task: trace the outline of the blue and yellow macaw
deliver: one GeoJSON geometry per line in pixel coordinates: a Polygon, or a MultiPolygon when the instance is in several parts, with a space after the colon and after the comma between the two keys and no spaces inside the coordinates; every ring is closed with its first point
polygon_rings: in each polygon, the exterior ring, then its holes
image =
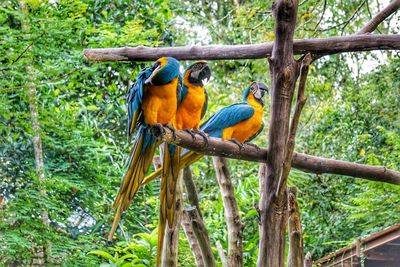
{"type": "MultiPolygon", "coordinates": [[[[219,138],[223,140],[229,140],[236,143],[244,143],[249,142],[259,135],[264,126],[262,121],[263,109],[264,105],[263,98],[264,94],[269,91],[264,83],[253,82],[250,87],[244,90],[242,103],[237,103],[221,109],[206,121],[200,128],[200,130],[212,137],[219,138]]],[[[180,163],[182,167],[188,166],[200,159],[204,155],[191,151],[183,155],[180,163]]]]}
{"type": "MultiPolygon", "coordinates": [[[[263,127],[262,117],[264,104],[262,99],[264,95],[268,90],[266,86],[262,83],[257,82],[253,82],[250,87],[244,90],[242,103],[235,104],[221,109],[206,121],[200,128],[200,130],[212,137],[221,138],[224,140],[231,140],[236,143],[250,142],[252,140],[262,131],[263,127]]],[[[181,154],[180,169],[190,165],[200,159],[203,155],[199,153],[188,151],[181,154]]],[[[156,178],[161,175],[161,170],[157,170],[145,178],[144,182],[148,182],[156,178]]]]}
{"type": "Polygon", "coordinates": [[[134,131],[138,126],[138,129],[133,147],[130,152],[127,171],[125,173],[113,206],[116,210],[113,224],[108,239],[111,240],[114,234],[123,211],[127,209],[138,190],[150,166],[157,145],[155,138],[150,132],[151,126],[156,124],[171,125],[176,114],[180,89],[180,77],[179,62],[175,59],[171,57],[162,57],[155,62],[152,67],[146,68],[140,72],[136,81],[130,89],[127,97],[128,111],[128,140],[132,135],[134,131]]]}
{"type": "MultiPolygon", "coordinates": [[[[203,84],[204,79],[209,79],[211,75],[211,71],[206,62],[202,61],[198,61],[185,69],[183,77],[183,83],[179,98],[178,107],[173,121],[173,125],[176,130],[189,129],[199,129],[200,121],[203,117],[207,108],[208,96],[203,84]]],[[[171,228],[175,213],[175,199],[176,185],[180,169],[180,154],[181,150],[179,147],[165,143],[162,167],[162,173],[160,195],[160,212],[158,238],[157,259],[157,266],[159,265],[165,233],[166,221],[171,228]]],[[[143,181],[143,184],[147,182],[143,181]]]]}

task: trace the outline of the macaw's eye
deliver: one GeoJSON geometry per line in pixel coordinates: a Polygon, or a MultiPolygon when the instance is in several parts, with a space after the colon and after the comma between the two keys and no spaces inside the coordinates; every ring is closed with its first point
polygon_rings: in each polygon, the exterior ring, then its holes
{"type": "Polygon", "coordinates": [[[162,64],[158,61],[154,62],[154,64],[152,66],[153,69],[155,69],[161,65],[162,64]]]}

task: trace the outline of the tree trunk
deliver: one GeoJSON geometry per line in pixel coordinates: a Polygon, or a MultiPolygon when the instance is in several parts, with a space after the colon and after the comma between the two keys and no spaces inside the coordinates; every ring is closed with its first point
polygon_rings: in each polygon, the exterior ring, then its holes
{"type": "Polygon", "coordinates": [[[184,230],[186,236],[189,242],[189,244],[195,259],[197,267],[206,267],[203,258],[201,248],[194,231],[189,217],[187,216],[182,216],[182,219],[181,224],[184,230]]]}
{"type": "Polygon", "coordinates": [[[240,216],[239,211],[235,197],[234,190],[227,165],[226,159],[221,157],[213,157],[213,162],[216,173],[217,178],[221,193],[224,207],[224,213],[227,224],[228,234],[228,256],[227,265],[231,267],[243,266],[243,254],[242,233],[244,226],[240,220],[240,216]]]}
{"type": "Polygon", "coordinates": [[[289,128],[290,108],[297,76],[298,68],[297,64],[293,58],[293,35],[295,27],[297,12],[297,0],[280,0],[273,5],[273,13],[276,21],[275,26],[275,39],[271,58],[269,58],[272,89],[271,114],[268,146],[267,167],[266,176],[261,177],[261,183],[260,200],[259,204],[261,221],[260,232],[258,267],[284,267],[285,243],[285,234],[287,219],[287,214],[286,210],[287,204],[286,178],[281,176],[287,148],[287,143],[289,128]],[[282,189],[276,194],[279,183],[282,189]]]}
{"type": "Polygon", "coordinates": [[[182,215],[183,208],[182,185],[182,178],[183,173],[184,172],[180,171],[176,187],[175,213],[172,227],[170,229],[167,222],[164,240],[161,264],[162,267],[171,267],[178,266],[178,253],[179,233],[182,215]]]}
{"type": "Polygon", "coordinates": [[[304,266],[304,254],[302,232],[300,214],[298,204],[296,198],[297,191],[295,187],[290,187],[292,188],[288,188],[288,209],[289,217],[288,221],[289,243],[289,250],[288,254],[287,267],[299,267],[304,266]]]}
{"type": "MultiPolygon", "coordinates": [[[[44,183],[45,181],[45,174],[43,154],[41,135],[41,129],[39,121],[39,115],[37,109],[37,92],[34,80],[34,71],[29,62],[26,66],[27,76],[29,81],[27,85],[27,91],[32,129],[32,139],[35,161],[35,168],[38,179],[38,192],[44,197],[46,196],[46,192],[44,183]]],[[[37,244],[32,248],[35,254],[31,263],[34,266],[42,266],[46,264],[47,260],[47,255],[51,249],[51,245],[47,240],[47,244],[44,246],[37,244]]],[[[44,225],[49,226],[49,216],[46,209],[42,207],[41,214],[41,219],[44,225]]],[[[18,3],[22,12],[26,16],[30,15],[26,2],[22,1],[18,3]]],[[[30,35],[31,28],[28,23],[22,23],[22,29],[26,34],[30,35]]],[[[29,45],[26,51],[27,58],[32,59],[31,50],[33,45],[29,45]]]]}
{"type": "Polygon", "coordinates": [[[210,267],[216,267],[214,256],[211,248],[211,244],[208,235],[207,230],[202,219],[198,213],[197,209],[195,207],[192,207],[184,209],[183,214],[183,221],[190,223],[191,227],[192,228],[198,242],[202,255],[205,266],[210,267]]]}

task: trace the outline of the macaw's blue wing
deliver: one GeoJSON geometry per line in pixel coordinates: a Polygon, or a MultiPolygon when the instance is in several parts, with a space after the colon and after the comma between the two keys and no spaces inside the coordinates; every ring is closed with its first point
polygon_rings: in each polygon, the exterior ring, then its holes
{"type": "Polygon", "coordinates": [[[203,118],[207,110],[208,106],[208,95],[207,90],[204,90],[205,96],[205,103],[204,103],[201,115],[201,119],[203,118]]]}
{"type": "Polygon", "coordinates": [[[228,128],[237,124],[252,117],[254,113],[254,108],[248,105],[244,104],[235,104],[224,108],[220,110],[204,123],[199,129],[203,131],[213,137],[222,138],[222,130],[228,128]]]}
{"type": "Polygon", "coordinates": [[[134,131],[136,126],[140,126],[143,123],[142,118],[142,111],[140,107],[142,103],[143,99],[144,91],[144,86],[145,82],[151,75],[154,68],[148,67],[139,72],[137,80],[135,82],[129,90],[127,97],[128,111],[128,139],[130,139],[134,131]]]}

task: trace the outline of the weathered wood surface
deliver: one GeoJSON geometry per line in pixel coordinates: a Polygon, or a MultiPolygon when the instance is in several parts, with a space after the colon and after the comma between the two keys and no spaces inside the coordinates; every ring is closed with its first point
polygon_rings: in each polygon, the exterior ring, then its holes
{"type": "MultiPolygon", "coordinates": [[[[249,45],[220,45],[198,46],[170,47],[162,47],[154,48],[142,46],[136,47],[106,48],[84,49],[84,55],[88,60],[95,61],[153,61],[164,56],[170,56],[180,60],[194,60],[198,59],[207,60],[221,60],[250,59],[265,58],[272,55],[273,43],[269,43],[249,45]]],[[[335,37],[316,39],[310,39],[294,40],[293,45],[293,50],[294,54],[304,54],[308,52],[313,54],[328,55],[339,53],[348,52],[379,50],[400,50],[400,35],[350,35],[352,36],[335,37]]]]}

